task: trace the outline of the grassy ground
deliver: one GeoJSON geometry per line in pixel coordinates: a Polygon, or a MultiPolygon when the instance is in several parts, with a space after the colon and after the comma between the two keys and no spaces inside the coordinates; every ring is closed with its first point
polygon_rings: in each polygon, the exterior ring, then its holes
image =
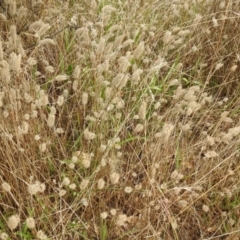
{"type": "Polygon", "coordinates": [[[240,68],[240,2],[236,0],[173,0],[169,1],[139,0],[65,0],[20,1],[6,0],[0,2],[0,195],[0,239],[82,239],[86,240],[139,239],[160,240],[239,239],[240,195],[240,109],[240,85],[239,80],[240,68]]]}

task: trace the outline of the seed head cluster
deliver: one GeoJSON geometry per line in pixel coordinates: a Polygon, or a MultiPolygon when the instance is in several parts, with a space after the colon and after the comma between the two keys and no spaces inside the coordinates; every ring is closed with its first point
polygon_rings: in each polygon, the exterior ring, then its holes
{"type": "Polygon", "coordinates": [[[239,112],[240,97],[239,86],[240,4],[238,0],[205,1],[201,0],[139,1],[100,1],[96,0],[70,1],[27,1],[5,0],[0,2],[0,181],[1,202],[0,239],[124,239],[218,239],[226,237],[233,238],[238,236],[239,202],[238,198],[240,185],[239,158],[240,129],[239,112]]]}

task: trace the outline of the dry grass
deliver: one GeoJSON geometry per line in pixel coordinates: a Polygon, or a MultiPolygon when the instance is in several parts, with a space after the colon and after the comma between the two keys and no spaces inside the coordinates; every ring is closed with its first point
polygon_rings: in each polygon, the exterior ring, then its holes
{"type": "Polygon", "coordinates": [[[98,239],[102,240],[123,239],[187,239],[239,239],[240,191],[239,137],[240,131],[239,111],[240,99],[240,55],[239,51],[240,39],[240,0],[205,1],[201,0],[142,1],[138,0],[109,1],[105,0],[31,1],[6,0],[0,2],[0,190],[0,239],[98,239]]]}

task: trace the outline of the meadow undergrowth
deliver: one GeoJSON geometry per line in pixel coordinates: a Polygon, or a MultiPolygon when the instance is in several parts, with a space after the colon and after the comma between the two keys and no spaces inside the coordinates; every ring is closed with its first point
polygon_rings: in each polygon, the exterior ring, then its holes
{"type": "Polygon", "coordinates": [[[239,239],[240,193],[240,86],[239,82],[240,66],[240,0],[175,0],[167,1],[113,0],[55,0],[5,0],[0,3],[0,239],[77,239],[110,239],[190,239],[239,239]]]}

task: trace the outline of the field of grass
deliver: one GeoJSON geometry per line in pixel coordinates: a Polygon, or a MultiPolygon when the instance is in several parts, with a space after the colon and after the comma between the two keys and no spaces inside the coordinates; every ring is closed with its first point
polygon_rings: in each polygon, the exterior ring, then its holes
{"type": "Polygon", "coordinates": [[[17,239],[98,240],[208,240],[214,239],[238,240],[240,235],[240,0],[50,0],[0,0],[0,240],[17,239]]]}

